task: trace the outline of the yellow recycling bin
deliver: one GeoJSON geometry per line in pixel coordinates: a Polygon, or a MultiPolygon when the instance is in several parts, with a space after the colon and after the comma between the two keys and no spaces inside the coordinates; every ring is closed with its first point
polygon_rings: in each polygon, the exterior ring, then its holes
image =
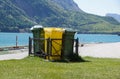
{"type": "MultiPolygon", "coordinates": [[[[50,38],[50,42],[49,43],[50,43],[50,47],[49,51],[50,51],[49,55],[49,59],[52,60],[57,60],[61,59],[62,47],[62,37],[65,30],[62,28],[44,28],[44,34],[45,32],[44,36],[45,34],[45,39],[46,39],[50,38]]],[[[47,43],[48,40],[45,40],[45,51],[46,53],[49,47],[47,47],[48,44],[47,45],[48,41],[47,43]]],[[[48,59],[48,55],[46,58],[48,59]]]]}

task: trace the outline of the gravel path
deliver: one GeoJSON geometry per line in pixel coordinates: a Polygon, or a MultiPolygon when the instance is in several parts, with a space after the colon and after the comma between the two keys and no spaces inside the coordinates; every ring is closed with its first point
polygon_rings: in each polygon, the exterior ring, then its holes
{"type": "Polygon", "coordinates": [[[105,43],[91,44],[84,44],[84,46],[83,47],[79,47],[79,55],[84,57],[85,56],[95,57],[102,58],[120,58],[120,42],[116,43],[105,43]]]}
{"type": "Polygon", "coordinates": [[[17,50],[13,50],[7,51],[11,53],[12,52],[14,54],[8,54],[0,55],[0,60],[5,60],[18,59],[22,59],[28,56],[28,49],[21,49],[17,50]]]}

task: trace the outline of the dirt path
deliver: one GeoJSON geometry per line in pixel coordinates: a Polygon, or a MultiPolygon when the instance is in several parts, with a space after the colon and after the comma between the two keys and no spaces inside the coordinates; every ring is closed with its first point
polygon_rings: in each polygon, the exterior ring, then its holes
{"type": "Polygon", "coordinates": [[[82,56],[98,57],[101,58],[120,58],[120,42],[116,43],[105,43],[91,44],[86,44],[82,47],[79,47],[79,55],[82,56]]]}
{"type": "Polygon", "coordinates": [[[8,54],[0,55],[0,60],[5,60],[18,59],[22,59],[28,56],[28,49],[21,49],[17,50],[12,50],[6,51],[13,54],[8,54]]]}

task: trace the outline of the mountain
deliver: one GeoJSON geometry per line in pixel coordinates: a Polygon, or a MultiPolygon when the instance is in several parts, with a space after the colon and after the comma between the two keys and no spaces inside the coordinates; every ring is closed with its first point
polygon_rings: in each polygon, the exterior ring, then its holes
{"type": "Polygon", "coordinates": [[[28,27],[27,28],[30,26],[28,25],[32,25],[34,22],[29,19],[29,17],[27,17],[27,15],[21,10],[17,7],[12,4],[9,0],[0,0],[0,31],[4,32],[8,32],[6,31],[11,32],[18,32],[20,28],[21,29],[28,27]]]}
{"type": "Polygon", "coordinates": [[[78,11],[83,12],[73,0],[51,0],[54,2],[60,6],[60,7],[65,9],[66,10],[78,11]]]}
{"type": "Polygon", "coordinates": [[[21,32],[28,31],[30,27],[31,27],[36,24],[40,24],[46,27],[64,27],[76,29],[82,33],[118,33],[120,29],[120,23],[116,21],[116,20],[111,17],[103,17],[90,14],[88,14],[81,10],[73,0],[0,0],[0,31],[3,32],[21,32]]]}
{"type": "Polygon", "coordinates": [[[111,17],[112,17],[118,21],[119,23],[120,21],[120,15],[118,14],[109,13],[105,15],[111,17]]]}

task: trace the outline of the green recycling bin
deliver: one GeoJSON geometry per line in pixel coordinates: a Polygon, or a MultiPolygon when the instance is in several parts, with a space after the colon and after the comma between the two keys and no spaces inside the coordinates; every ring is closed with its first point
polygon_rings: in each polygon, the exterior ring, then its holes
{"type": "MultiPolygon", "coordinates": [[[[34,51],[33,51],[35,56],[36,55],[38,54],[36,53],[39,53],[41,48],[42,49],[44,50],[44,40],[38,40],[34,39],[33,42],[34,40],[33,47],[34,51]]],[[[35,26],[33,27],[38,27],[40,28],[35,28],[31,30],[33,34],[33,38],[44,38],[44,32],[42,26],[35,26]]]]}
{"type": "Polygon", "coordinates": [[[62,58],[65,59],[71,59],[74,53],[73,51],[74,47],[74,36],[76,32],[72,30],[68,30],[66,29],[64,34],[63,35],[63,51],[62,58]]]}

